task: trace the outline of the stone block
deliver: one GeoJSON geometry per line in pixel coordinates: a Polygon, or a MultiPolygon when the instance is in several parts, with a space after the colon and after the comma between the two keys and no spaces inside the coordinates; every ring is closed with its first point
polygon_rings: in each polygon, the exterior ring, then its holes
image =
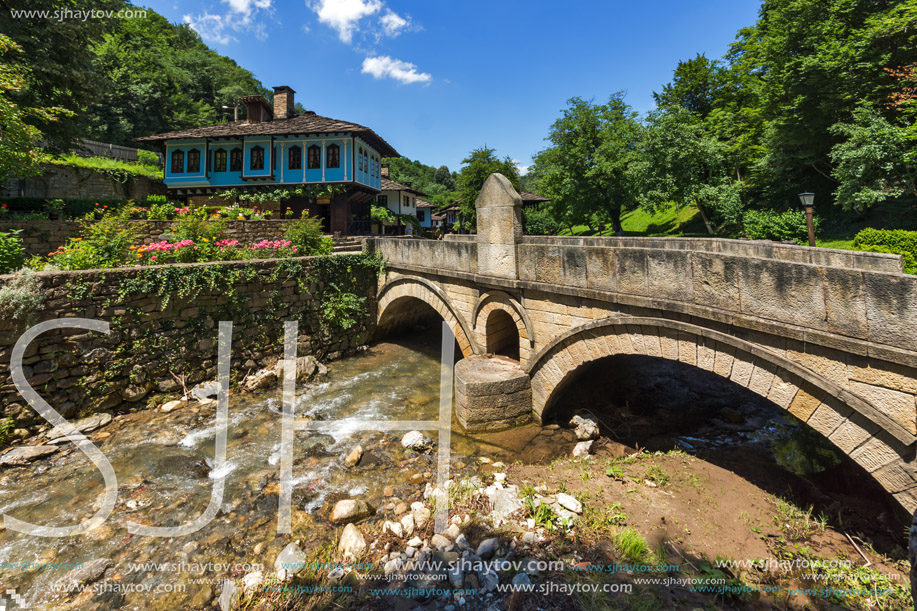
{"type": "Polygon", "coordinates": [[[879,411],[889,416],[912,434],[917,434],[917,404],[913,395],[856,381],[851,381],[849,390],[864,399],[879,411]]]}
{"type": "Polygon", "coordinates": [[[796,417],[804,422],[808,420],[822,402],[819,397],[809,393],[805,388],[800,388],[794,397],[787,410],[796,417]]]}
{"type": "Polygon", "coordinates": [[[806,423],[825,437],[830,437],[852,411],[848,409],[845,413],[839,413],[835,408],[824,403],[821,403],[806,423]]]}

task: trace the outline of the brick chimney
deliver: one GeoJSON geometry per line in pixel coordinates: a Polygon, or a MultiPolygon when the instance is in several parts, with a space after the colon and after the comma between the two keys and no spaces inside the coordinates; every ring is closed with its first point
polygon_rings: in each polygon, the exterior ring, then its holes
{"type": "Polygon", "coordinates": [[[273,104],[273,115],[275,120],[280,120],[294,117],[294,97],[295,91],[288,86],[278,86],[273,88],[274,93],[273,104]]]}
{"type": "Polygon", "coordinates": [[[385,163],[384,163],[380,165],[380,177],[388,179],[389,177],[389,164],[385,163]]]}

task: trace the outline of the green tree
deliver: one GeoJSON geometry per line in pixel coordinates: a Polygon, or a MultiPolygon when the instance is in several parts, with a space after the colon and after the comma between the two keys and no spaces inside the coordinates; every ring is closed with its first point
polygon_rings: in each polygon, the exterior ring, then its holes
{"type": "Polygon", "coordinates": [[[635,112],[623,100],[623,94],[618,93],[611,96],[607,104],[598,105],[580,98],[572,98],[560,118],[552,125],[548,138],[552,145],[536,156],[535,162],[540,178],[539,184],[544,195],[551,198],[551,205],[556,219],[566,224],[599,221],[609,221],[617,234],[623,233],[620,219],[622,210],[637,205],[637,189],[635,167],[637,148],[641,129],[635,112]]]}
{"type": "Polygon", "coordinates": [[[451,191],[455,189],[455,182],[447,166],[443,165],[437,169],[434,175],[434,182],[442,186],[451,191]]]}
{"type": "Polygon", "coordinates": [[[518,171],[515,164],[509,156],[501,160],[495,155],[495,149],[490,148],[485,146],[472,151],[468,157],[462,160],[463,166],[456,181],[457,195],[466,223],[473,224],[475,219],[475,202],[481,190],[486,179],[493,173],[500,173],[510,180],[516,190],[520,188],[518,171]]]}
{"type": "Polygon", "coordinates": [[[642,182],[642,205],[652,210],[674,202],[678,205],[692,205],[697,207],[710,234],[719,229],[737,229],[741,222],[743,204],[737,183],[733,182],[727,174],[729,165],[725,145],[709,132],[704,123],[693,114],[679,108],[650,113],[641,146],[641,158],[638,171],[642,182]]]}
{"type": "Polygon", "coordinates": [[[15,99],[27,86],[23,71],[18,65],[9,62],[9,58],[22,53],[22,49],[7,36],[0,33],[0,180],[12,175],[22,178],[38,174],[40,167],[41,154],[40,141],[43,133],[32,123],[39,121],[44,124],[52,124],[58,117],[67,115],[67,110],[60,108],[48,108],[24,107],[17,104],[15,99]]]}
{"type": "Polygon", "coordinates": [[[833,146],[830,157],[835,166],[833,175],[839,184],[835,193],[836,202],[846,210],[866,211],[873,204],[908,193],[917,199],[917,130],[898,126],[889,122],[875,109],[867,104],[854,110],[852,123],[839,123],[830,128],[833,135],[844,137],[843,141],[833,146]]]}
{"type": "Polygon", "coordinates": [[[723,83],[722,68],[717,60],[709,60],[703,54],[699,54],[693,59],[679,62],[674,72],[673,79],[669,84],[664,85],[662,91],[652,93],[658,107],[680,107],[695,114],[701,118],[706,118],[712,111],[719,97],[719,91],[723,83]]]}

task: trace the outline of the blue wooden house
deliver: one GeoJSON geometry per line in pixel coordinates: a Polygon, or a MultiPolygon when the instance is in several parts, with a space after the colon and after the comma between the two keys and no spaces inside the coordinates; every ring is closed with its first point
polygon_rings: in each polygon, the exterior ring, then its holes
{"type": "Polygon", "coordinates": [[[260,94],[240,98],[247,111],[245,119],[211,126],[170,132],[136,139],[162,145],[165,158],[164,182],[171,196],[185,201],[232,188],[252,189],[304,185],[340,186],[327,198],[295,198],[282,203],[298,211],[321,217],[327,232],[339,232],[343,235],[370,233],[370,206],[381,189],[381,158],[401,156],[388,143],[369,128],[353,123],[320,116],[311,111],[297,116],[294,112],[294,90],[286,86],[274,88],[273,106],[260,94]]]}

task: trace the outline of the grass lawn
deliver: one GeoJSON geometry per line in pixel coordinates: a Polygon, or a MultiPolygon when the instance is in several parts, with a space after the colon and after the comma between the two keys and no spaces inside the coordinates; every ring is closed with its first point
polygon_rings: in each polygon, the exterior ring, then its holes
{"type": "MultiPolygon", "coordinates": [[[[696,208],[692,206],[678,209],[673,205],[656,212],[651,212],[641,209],[624,212],[621,220],[625,235],[636,236],[642,235],[653,236],[703,236],[707,234],[701,218],[696,208]]],[[[614,232],[609,224],[602,233],[591,230],[585,225],[575,225],[573,229],[573,235],[613,235],[614,232]]],[[[562,231],[560,235],[572,235],[567,229],[562,231]]]]}
{"type": "Polygon", "coordinates": [[[65,154],[56,157],[52,157],[47,160],[52,164],[83,168],[105,173],[106,171],[124,174],[142,176],[155,180],[163,180],[163,172],[158,166],[139,162],[130,162],[118,159],[103,157],[85,157],[72,154],[65,154]]]}

